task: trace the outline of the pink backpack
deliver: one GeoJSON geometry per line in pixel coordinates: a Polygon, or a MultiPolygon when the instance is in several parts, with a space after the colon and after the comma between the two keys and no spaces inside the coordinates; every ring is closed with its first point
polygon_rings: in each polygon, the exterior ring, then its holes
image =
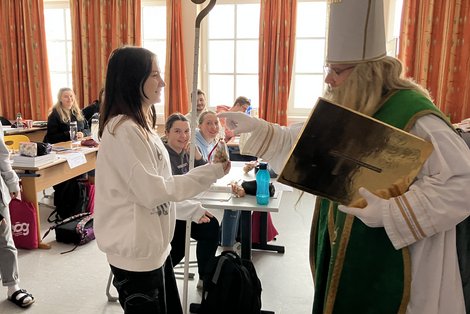
{"type": "Polygon", "coordinates": [[[86,185],[88,197],[88,204],[86,210],[87,212],[94,213],[94,203],[95,189],[95,185],[87,182],[86,185]]]}
{"type": "Polygon", "coordinates": [[[31,202],[24,201],[17,198],[13,198],[9,205],[12,232],[15,245],[17,248],[26,249],[37,249],[39,245],[37,219],[37,211],[31,202]]]}

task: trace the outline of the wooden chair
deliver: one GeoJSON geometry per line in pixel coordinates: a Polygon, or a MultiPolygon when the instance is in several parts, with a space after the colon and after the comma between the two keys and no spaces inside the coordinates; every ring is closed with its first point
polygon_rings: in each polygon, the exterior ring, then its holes
{"type": "Polygon", "coordinates": [[[25,135],[6,135],[5,134],[4,139],[6,145],[10,150],[17,151],[19,150],[19,146],[21,142],[28,142],[30,141],[28,137],[25,135]]]}

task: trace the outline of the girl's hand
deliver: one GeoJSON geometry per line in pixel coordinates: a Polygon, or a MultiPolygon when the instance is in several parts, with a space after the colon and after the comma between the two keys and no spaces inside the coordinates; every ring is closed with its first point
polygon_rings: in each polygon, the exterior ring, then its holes
{"type": "MultiPolygon", "coordinates": [[[[195,146],[195,160],[201,160],[203,158],[197,146],[195,146]]],[[[190,154],[190,143],[189,141],[184,149],[184,151],[188,154],[190,154]]]]}
{"type": "Polygon", "coordinates": [[[223,162],[223,166],[224,174],[226,175],[230,172],[231,166],[231,161],[229,160],[227,161],[224,163],[223,162]]]}
{"type": "Polygon", "coordinates": [[[83,132],[77,132],[77,139],[80,139],[84,137],[84,136],[83,132]]]}
{"type": "Polygon", "coordinates": [[[198,224],[204,223],[208,223],[210,222],[210,218],[214,217],[213,216],[210,212],[206,211],[204,215],[198,220],[198,224]]]}

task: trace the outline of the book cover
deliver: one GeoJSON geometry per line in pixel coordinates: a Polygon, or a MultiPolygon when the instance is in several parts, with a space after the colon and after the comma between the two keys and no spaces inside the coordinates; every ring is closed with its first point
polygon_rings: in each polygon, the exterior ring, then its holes
{"type": "Polygon", "coordinates": [[[299,189],[346,205],[353,204],[361,199],[357,189],[364,187],[372,192],[385,198],[399,195],[406,191],[433,150],[432,144],[420,138],[375,119],[352,110],[330,102],[324,98],[319,98],[287,160],[277,181],[299,189]]]}
{"type": "Polygon", "coordinates": [[[24,167],[38,167],[40,166],[56,160],[57,157],[55,152],[51,152],[51,153],[45,155],[33,157],[27,156],[18,155],[14,155],[12,158],[13,162],[13,166],[24,167]]]}

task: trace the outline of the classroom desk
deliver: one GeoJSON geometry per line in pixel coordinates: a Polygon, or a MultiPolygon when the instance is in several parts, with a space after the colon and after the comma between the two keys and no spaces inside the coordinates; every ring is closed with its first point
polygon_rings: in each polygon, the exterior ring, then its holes
{"type": "Polygon", "coordinates": [[[47,129],[47,127],[43,127],[21,128],[5,128],[5,125],[4,128],[4,135],[24,135],[28,136],[29,140],[35,142],[43,142],[47,129]]]}
{"type": "MultiPolygon", "coordinates": [[[[283,192],[281,189],[277,189],[275,195],[271,197],[267,205],[258,205],[256,201],[256,196],[248,195],[238,198],[232,197],[228,200],[204,199],[199,199],[204,207],[223,210],[228,209],[241,211],[241,217],[240,221],[241,231],[241,258],[251,260],[252,258],[252,249],[276,251],[283,254],[285,250],[283,246],[267,245],[266,240],[267,234],[266,234],[267,212],[278,212],[282,198],[283,192]],[[252,211],[261,212],[260,231],[260,244],[252,245],[252,211]]],[[[232,167],[229,174],[218,181],[219,185],[228,183],[234,180],[238,181],[243,180],[247,181],[255,179],[254,170],[247,173],[242,171],[245,162],[232,162],[232,167]]],[[[187,290],[189,254],[185,254],[185,263],[183,295],[183,310],[187,313],[187,290]]],[[[199,308],[199,304],[191,304],[190,309],[196,313],[199,308]]],[[[261,313],[275,313],[270,311],[261,311],[261,313]]]]}
{"type": "Polygon", "coordinates": [[[266,205],[258,205],[256,202],[256,197],[249,195],[239,198],[232,197],[228,201],[210,200],[200,199],[201,202],[204,207],[225,210],[225,209],[241,211],[240,225],[241,229],[241,258],[251,260],[252,256],[252,249],[276,251],[279,253],[284,253],[284,247],[267,245],[266,240],[266,223],[262,223],[267,221],[267,212],[278,212],[282,196],[283,191],[276,191],[274,197],[271,197],[269,203],[266,205]],[[260,228],[260,243],[255,246],[252,243],[252,211],[256,211],[261,213],[260,227],[264,226],[264,228],[260,228]],[[262,229],[264,229],[264,235],[262,230],[262,229]]]}
{"type": "MultiPolygon", "coordinates": [[[[95,168],[98,148],[87,148],[83,151],[87,161],[86,163],[71,169],[65,159],[60,158],[55,161],[45,165],[37,167],[21,167],[13,166],[13,169],[17,171],[20,178],[21,178],[22,190],[21,195],[23,200],[29,201],[33,204],[37,211],[38,240],[41,240],[40,218],[38,200],[38,193],[57,184],[87,172],[95,168]]],[[[50,244],[39,242],[39,249],[50,249],[50,244]]],[[[65,143],[58,143],[54,145],[70,147],[71,143],[67,142],[65,143]]]]}

